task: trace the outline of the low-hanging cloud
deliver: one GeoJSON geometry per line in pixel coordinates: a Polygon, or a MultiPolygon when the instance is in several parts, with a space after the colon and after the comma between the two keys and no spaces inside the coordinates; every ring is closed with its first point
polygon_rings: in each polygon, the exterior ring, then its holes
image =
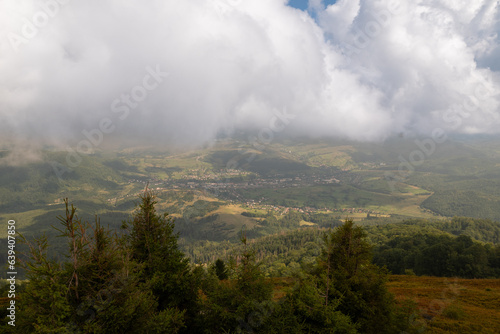
{"type": "Polygon", "coordinates": [[[457,1],[453,0],[338,0],[336,4],[326,6],[320,1],[310,1],[310,12],[290,8],[285,0],[192,0],[176,1],[154,0],[25,1],[0,0],[0,131],[3,136],[50,145],[64,145],[78,142],[105,120],[104,141],[119,138],[167,143],[198,144],[211,140],[221,133],[230,134],[239,129],[266,127],[273,115],[284,110],[295,117],[285,131],[299,135],[339,136],[359,140],[379,140],[400,132],[428,134],[435,128],[464,133],[494,133],[500,130],[500,5],[498,0],[457,1]],[[152,70],[162,74],[160,82],[145,78],[152,70]],[[134,94],[141,99],[124,102],[134,94]]]}

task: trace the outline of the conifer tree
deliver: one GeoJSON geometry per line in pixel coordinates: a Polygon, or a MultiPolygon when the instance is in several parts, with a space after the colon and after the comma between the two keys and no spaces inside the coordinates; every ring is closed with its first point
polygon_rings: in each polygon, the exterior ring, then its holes
{"type": "Polygon", "coordinates": [[[345,223],[336,229],[327,233],[324,238],[324,247],[318,261],[318,265],[315,271],[316,276],[322,278],[321,283],[323,287],[323,296],[325,305],[339,302],[337,310],[349,316],[359,327],[359,331],[365,333],[389,333],[397,330],[394,326],[394,304],[393,297],[386,288],[386,283],[388,274],[387,270],[381,268],[371,263],[371,248],[366,239],[366,235],[362,228],[354,225],[352,220],[346,219],[345,223]]]}
{"type": "MultiPolygon", "coordinates": [[[[190,268],[189,261],[178,248],[178,234],[174,232],[174,222],[166,213],[162,215],[158,214],[155,207],[157,203],[155,194],[146,188],[140,198],[140,202],[131,220],[123,223],[122,228],[129,232],[124,237],[124,243],[130,251],[131,260],[141,265],[142,269],[140,276],[141,281],[149,285],[153,294],[158,299],[158,312],[169,312],[179,318],[181,314],[184,322],[189,324],[191,319],[197,316],[199,280],[197,276],[190,268]]],[[[185,326],[184,330],[189,331],[185,326]]]]}
{"type": "Polygon", "coordinates": [[[215,275],[220,279],[218,280],[223,280],[228,279],[228,270],[223,260],[219,259],[217,259],[213,266],[215,273],[215,275]]]}
{"type": "Polygon", "coordinates": [[[239,255],[239,262],[236,268],[236,276],[234,280],[230,281],[220,281],[214,272],[204,282],[203,291],[206,297],[203,301],[203,310],[204,318],[203,331],[206,333],[223,333],[227,332],[246,333],[265,333],[264,329],[264,325],[269,316],[270,312],[274,306],[272,299],[272,286],[270,282],[266,281],[255,259],[254,251],[248,247],[246,237],[243,232],[240,239],[243,245],[243,249],[239,255]]]}
{"type": "Polygon", "coordinates": [[[29,282],[26,286],[25,291],[21,293],[17,304],[18,308],[17,321],[16,327],[22,332],[29,333],[53,333],[64,332],[67,328],[67,324],[70,318],[72,309],[67,297],[67,279],[66,274],[62,269],[61,265],[54,260],[48,258],[47,251],[48,245],[47,238],[45,235],[37,238],[32,242],[22,238],[29,248],[28,258],[21,262],[21,266],[25,269],[27,278],[29,282]]]}
{"type": "MultiPolygon", "coordinates": [[[[95,226],[81,220],[76,215],[76,209],[66,201],[66,215],[59,217],[61,228],[56,228],[68,241],[67,262],[59,263],[49,256],[47,237],[36,238],[33,242],[23,239],[29,249],[23,263],[29,280],[24,291],[20,294],[19,325],[21,332],[28,333],[104,333],[147,332],[159,324],[169,325],[176,322],[167,322],[161,313],[155,312],[157,303],[151,292],[137,280],[136,271],[123,257],[117,237],[101,225],[96,218],[95,226]]],[[[177,329],[183,322],[177,319],[177,329]]]]}

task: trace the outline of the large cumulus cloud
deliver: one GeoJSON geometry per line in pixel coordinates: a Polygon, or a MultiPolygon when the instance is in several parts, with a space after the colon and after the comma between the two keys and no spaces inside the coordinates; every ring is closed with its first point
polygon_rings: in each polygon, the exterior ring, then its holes
{"type": "Polygon", "coordinates": [[[266,128],[277,111],[295,115],[284,131],[299,135],[330,135],[362,140],[379,140],[396,133],[409,132],[428,134],[437,126],[449,131],[472,133],[491,133],[499,130],[500,74],[500,6],[498,0],[399,0],[340,0],[326,7],[322,1],[310,1],[309,12],[288,7],[285,0],[192,0],[176,1],[154,0],[27,1],[1,0],[0,5],[0,127],[4,142],[7,138],[53,145],[76,143],[84,137],[82,131],[98,130],[102,119],[110,119],[113,130],[105,134],[105,139],[153,140],[157,142],[197,144],[213,139],[219,133],[231,133],[239,128],[266,128]],[[167,73],[155,89],[146,90],[147,96],[121,118],[115,107],[124,107],[123,97],[142,87],[146,74],[158,68],[167,73]]]}

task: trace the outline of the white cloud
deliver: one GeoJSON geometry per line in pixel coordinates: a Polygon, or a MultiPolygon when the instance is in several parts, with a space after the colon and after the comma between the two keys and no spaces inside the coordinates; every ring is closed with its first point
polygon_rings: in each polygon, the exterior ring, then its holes
{"type": "Polygon", "coordinates": [[[462,132],[498,132],[500,94],[499,1],[471,1],[423,0],[340,1],[325,8],[321,2],[316,2],[317,22],[305,12],[288,7],[283,0],[254,0],[116,1],[112,0],[62,1],[59,5],[43,9],[38,1],[2,0],[0,7],[0,131],[8,135],[34,139],[41,143],[58,143],[77,142],[83,138],[82,131],[97,128],[103,118],[109,117],[117,127],[108,137],[125,136],[129,139],[151,139],[196,144],[213,138],[219,132],[248,127],[266,127],[275,110],[286,110],[298,116],[286,129],[290,133],[340,136],[364,140],[380,139],[402,131],[428,133],[436,127],[462,132]],[[122,120],[110,109],[113,101],[142,83],[147,67],[158,66],[170,75],[122,120]],[[471,100],[477,107],[457,126],[443,116],[454,106],[464,105],[471,100]],[[43,12],[48,13],[46,22],[29,37],[26,33],[36,17],[43,19],[43,12]]]}

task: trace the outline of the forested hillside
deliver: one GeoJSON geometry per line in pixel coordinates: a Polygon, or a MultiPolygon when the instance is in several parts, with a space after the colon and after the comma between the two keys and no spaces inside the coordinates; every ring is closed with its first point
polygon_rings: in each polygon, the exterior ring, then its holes
{"type": "MultiPolygon", "coordinates": [[[[398,223],[377,224],[372,222],[362,227],[373,247],[374,262],[389,269],[394,274],[402,274],[410,272],[422,275],[474,278],[500,277],[499,266],[500,245],[499,241],[500,227],[498,223],[487,220],[456,217],[448,221],[409,220],[398,223]]],[[[258,259],[262,261],[262,270],[266,275],[271,277],[292,275],[297,268],[314,262],[321,249],[321,238],[328,229],[322,228],[308,227],[252,240],[250,244],[258,259]]],[[[181,246],[194,263],[209,263],[220,257],[227,260],[239,252],[241,247],[236,244],[228,242],[221,243],[205,241],[194,243],[181,239],[181,246]]]]}
{"type": "Polygon", "coordinates": [[[43,235],[25,242],[30,250],[24,254],[22,263],[28,279],[17,292],[17,320],[15,328],[6,324],[8,319],[3,313],[3,333],[64,333],[219,333],[223,332],[266,333],[282,332],[301,333],[322,333],[327,332],[350,333],[397,333],[414,328],[409,319],[417,314],[415,307],[400,307],[386,288],[387,271],[371,263],[370,247],[363,229],[348,220],[336,230],[324,234],[321,252],[309,268],[297,271],[294,286],[279,297],[273,295],[273,283],[265,278],[244,233],[241,236],[242,249],[228,267],[221,259],[207,270],[201,266],[193,266],[179,249],[173,223],[169,217],[156,212],[154,195],[146,190],[133,217],[122,224],[122,233],[117,234],[98,223],[89,223],[78,218],[75,208],[66,202],[66,214],[60,217],[57,229],[67,244],[65,252],[67,260],[63,262],[50,258],[47,240],[43,235]]]}
{"type": "MultiPolygon", "coordinates": [[[[366,221],[363,227],[354,225],[351,219],[341,224],[333,221],[334,228],[311,226],[299,228],[302,215],[294,212],[286,216],[279,233],[249,240],[247,230],[241,230],[239,243],[210,241],[188,242],[189,235],[178,240],[174,221],[170,216],[156,212],[157,198],[147,189],[141,197],[133,216],[122,222],[120,231],[110,229],[99,222],[89,223],[77,216],[76,209],[66,203],[66,210],[51,233],[61,237],[65,244],[51,244],[45,235],[26,239],[22,263],[27,279],[18,289],[18,328],[23,333],[43,333],[71,331],[85,333],[135,332],[186,333],[217,333],[230,331],[266,333],[281,332],[395,333],[418,331],[425,322],[413,301],[396,301],[385,285],[390,274],[425,275],[472,278],[500,278],[500,246],[498,242],[499,228],[497,223],[489,220],[456,217],[448,221],[422,219],[383,224],[379,218],[366,221]]],[[[198,215],[204,208],[209,211],[220,206],[215,202],[198,202],[198,215]]],[[[16,332],[4,323],[4,333],[16,332]]],[[[325,217],[321,216],[316,220],[326,226],[325,217]]]]}

